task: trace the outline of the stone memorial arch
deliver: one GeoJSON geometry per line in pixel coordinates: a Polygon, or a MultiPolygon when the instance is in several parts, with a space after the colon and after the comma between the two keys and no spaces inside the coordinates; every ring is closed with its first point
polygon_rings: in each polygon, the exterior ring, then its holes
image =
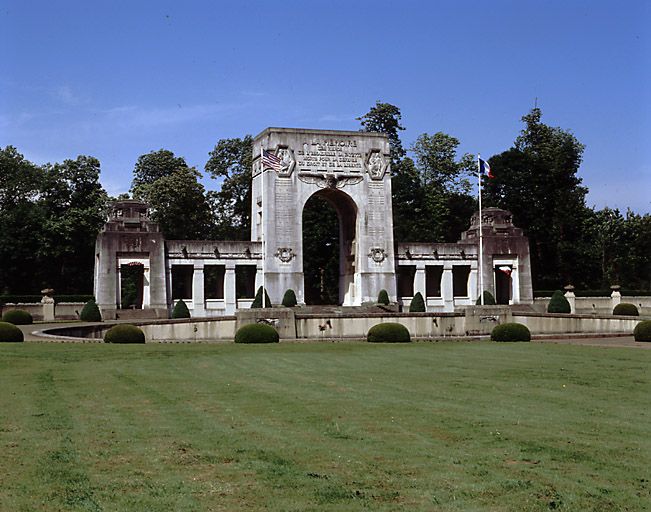
{"type": "Polygon", "coordinates": [[[279,128],[267,128],[254,139],[253,147],[251,215],[251,239],[246,241],[203,240],[166,240],[157,223],[150,218],[148,205],[134,200],[116,201],[96,242],[94,293],[104,318],[124,318],[167,317],[176,301],[184,300],[194,318],[228,315],[251,306],[256,289],[264,283],[273,304],[279,304],[286,290],[293,288],[301,305],[306,299],[303,235],[303,213],[310,197],[325,200],[338,216],[339,264],[339,305],[354,306],[375,302],[382,288],[404,309],[418,292],[423,296],[427,312],[450,312],[474,304],[479,294],[479,273],[483,271],[484,290],[491,291],[500,304],[531,304],[533,300],[528,241],[508,211],[488,207],[472,217],[469,229],[462,233],[458,243],[428,243],[403,241],[394,245],[391,198],[390,151],[387,136],[377,133],[279,128]],[[483,258],[480,263],[479,238],[479,225],[483,226],[483,258]]]}
{"type": "Polygon", "coordinates": [[[395,267],[391,195],[390,150],[387,136],[376,133],[278,128],[267,128],[253,140],[253,164],[251,241],[264,241],[263,257],[265,272],[265,285],[273,302],[279,302],[287,289],[294,289],[301,304],[305,297],[303,255],[303,210],[310,197],[317,196],[328,202],[337,213],[339,224],[339,303],[348,307],[375,301],[380,290],[386,288],[392,300],[396,300],[395,267]]]}

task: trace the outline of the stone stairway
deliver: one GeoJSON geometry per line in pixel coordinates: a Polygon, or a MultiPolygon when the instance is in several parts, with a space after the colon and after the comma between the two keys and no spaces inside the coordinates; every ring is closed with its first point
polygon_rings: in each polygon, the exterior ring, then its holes
{"type": "Polygon", "coordinates": [[[385,313],[389,312],[390,313],[398,312],[398,307],[395,303],[387,306],[374,304],[367,304],[369,305],[355,306],[321,305],[303,306],[294,309],[297,314],[311,314],[323,316],[334,316],[350,314],[385,313]]]}
{"type": "Polygon", "coordinates": [[[117,320],[134,320],[155,319],[157,318],[155,310],[151,309],[118,309],[116,313],[117,320]]]}

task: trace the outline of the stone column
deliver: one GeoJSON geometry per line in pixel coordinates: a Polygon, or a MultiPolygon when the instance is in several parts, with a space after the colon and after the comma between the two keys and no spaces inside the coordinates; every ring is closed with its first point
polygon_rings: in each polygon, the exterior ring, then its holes
{"type": "Polygon", "coordinates": [[[512,272],[511,276],[512,282],[512,304],[520,304],[520,284],[519,269],[516,261],[512,266],[512,272]]]}
{"type": "Polygon", "coordinates": [[[426,272],[424,263],[417,263],[414,281],[414,295],[420,291],[426,303],[427,294],[426,293],[426,272]]]}
{"type": "Polygon", "coordinates": [[[193,289],[192,287],[193,295],[193,317],[205,317],[205,303],[204,280],[204,262],[195,262],[193,270],[193,289]]]}
{"type": "Polygon", "coordinates": [[[570,313],[572,314],[576,314],[576,297],[574,293],[574,286],[570,285],[568,285],[564,287],[566,291],[564,295],[565,297],[568,301],[570,305],[571,309],[570,313]]]}
{"type": "MultiPolygon", "coordinates": [[[[254,297],[258,290],[263,284],[262,262],[256,264],[255,286],[254,295],[254,297]]],[[[265,283],[265,288],[269,288],[269,287],[267,283],[265,283]]],[[[264,276],[267,277],[269,276],[264,276]]]]}
{"type": "Polygon", "coordinates": [[[478,279],[478,275],[479,273],[477,267],[471,267],[468,280],[468,291],[469,297],[474,303],[478,298],[479,296],[477,292],[479,288],[478,279]]]}
{"type": "Polygon", "coordinates": [[[224,285],[224,291],[225,313],[227,315],[234,315],[236,308],[236,282],[235,265],[234,263],[226,262],[225,266],[224,285]]]}
{"type": "Polygon", "coordinates": [[[444,302],[444,312],[454,312],[453,282],[452,265],[451,263],[445,263],[444,266],[441,282],[441,295],[444,302]]]}
{"type": "Polygon", "coordinates": [[[611,313],[617,305],[621,303],[621,297],[620,288],[622,288],[618,285],[613,285],[612,284],[611,289],[612,290],[610,303],[611,309],[611,313]]]}

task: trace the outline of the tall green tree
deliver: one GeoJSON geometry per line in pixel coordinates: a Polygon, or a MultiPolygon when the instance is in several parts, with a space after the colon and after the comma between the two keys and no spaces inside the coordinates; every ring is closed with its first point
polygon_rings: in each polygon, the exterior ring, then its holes
{"type": "Polygon", "coordinates": [[[211,213],[204,186],[199,181],[201,174],[195,168],[185,167],[179,167],[170,174],[157,179],[152,183],[143,188],[142,199],[148,203],[152,210],[152,219],[158,222],[166,238],[180,240],[205,239],[209,237],[213,226],[211,213]]]}
{"type": "Polygon", "coordinates": [[[585,203],[586,190],[577,174],[585,147],[568,131],[541,123],[542,112],[539,108],[535,108],[521,119],[526,124],[511,149],[489,159],[495,178],[485,181],[485,193],[486,203],[510,210],[514,215],[514,222],[525,230],[530,242],[534,287],[541,289],[556,288],[570,282],[576,285],[576,278],[582,271],[585,239],[582,231],[588,212],[585,203]]]}
{"type": "Polygon", "coordinates": [[[62,163],[48,164],[44,166],[44,179],[40,201],[46,213],[45,233],[40,248],[41,256],[48,271],[50,285],[59,291],[63,286],[70,291],[87,292],[92,288],[95,240],[106,219],[108,196],[99,181],[100,175],[100,161],[94,157],[81,155],[74,160],[68,159],[62,163]]]}
{"type": "Polygon", "coordinates": [[[415,160],[407,156],[399,134],[405,129],[401,124],[401,113],[399,107],[378,101],[366,114],[358,118],[362,125],[362,131],[371,131],[385,133],[389,139],[392,155],[392,199],[395,240],[431,242],[458,240],[461,232],[468,227],[469,220],[475,208],[474,198],[469,195],[470,185],[468,178],[475,162],[470,154],[457,157],[458,139],[438,131],[434,135],[422,134],[411,148],[415,160]]]}
{"type": "Polygon", "coordinates": [[[411,148],[415,156],[417,170],[421,184],[422,209],[419,229],[415,239],[433,242],[454,242],[458,240],[462,231],[468,228],[470,219],[476,208],[476,202],[471,193],[470,177],[475,173],[476,167],[474,156],[469,154],[457,155],[457,149],[460,143],[458,139],[441,131],[431,135],[421,134],[411,148]]]}
{"type": "Polygon", "coordinates": [[[401,141],[399,133],[405,129],[401,124],[401,112],[399,108],[391,104],[382,102],[378,100],[375,105],[365,114],[357,119],[362,126],[361,131],[368,132],[376,132],[386,134],[389,140],[391,151],[392,163],[396,164],[400,162],[406,154],[401,141]]]}
{"type": "Polygon", "coordinates": [[[188,166],[184,158],[166,149],[161,149],[140,156],[135,164],[131,191],[134,198],[145,201],[152,208],[152,218],[160,224],[161,230],[168,239],[201,239],[210,237],[214,224],[210,211],[210,205],[205,189],[199,180],[202,176],[198,170],[188,166]]]}
{"type": "Polygon", "coordinates": [[[586,267],[589,272],[588,287],[592,289],[606,289],[613,284],[617,284],[628,290],[651,290],[651,214],[640,215],[628,210],[624,216],[618,209],[605,208],[601,210],[591,211],[584,228],[586,236],[591,242],[589,256],[586,260],[586,267]]]}
{"type": "Polygon", "coordinates": [[[220,139],[210,154],[205,169],[212,177],[221,181],[221,187],[219,191],[209,193],[209,200],[215,221],[214,237],[224,239],[245,240],[250,238],[251,187],[252,176],[251,172],[253,139],[251,135],[247,135],[243,138],[220,139]]]}
{"type": "Polygon", "coordinates": [[[0,292],[37,294],[44,286],[54,287],[57,293],[88,293],[92,288],[95,239],[105,219],[107,196],[99,182],[100,163],[96,158],[83,156],[60,163],[37,166],[28,161],[12,146],[0,151],[0,252],[0,292]]]}
{"type": "Polygon", "coordinates": [[[46,218],[44,209],[36,203],[43,179],[43,170],[30,162],[11,145],[0,150],[0,292],[7,293],[28,292],[40,278],[40,267],[34,264],[44,235],[43,226],[46,218]]]}
{"type": "Polygon", "coordinates": [[[142,187],[153,183],[159,179],[170,175],[175,171],[179,169],[187,169],[188,165],[183,157],[177,157],[171,150],[162,149],[139,156],[135,165],[133,173],[133,177],[131,190],[134,196],[138,196],[142,187]]]}

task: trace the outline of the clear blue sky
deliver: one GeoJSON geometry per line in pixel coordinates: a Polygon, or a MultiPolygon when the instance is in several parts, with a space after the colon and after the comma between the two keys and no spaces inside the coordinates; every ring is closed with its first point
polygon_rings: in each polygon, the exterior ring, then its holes
{"type": "Polygon", "coordinates": [[[651,1],[499,1],[306,1],[52,1],[4,0],[0,5],[0,146],[14,145],[30,160],[42,163],[88,154],[100,158],[103,184],[112,195],[128,190],[136,157],[149,151],[167,147],[201,170],[218,139],[258,133],[268,126],[358,129],[358,118],[378,100],[395,104],[402,109],[406,147],[424,132],[444,131],[461,139],[461,151],[491,156],[510,147],[522,126],[519,119],[538,101],[545,123],[571,130],[587,147],[580,175],[590,190],[588,205],[631,208],[640,213],[651,212],[651,1]]]}

